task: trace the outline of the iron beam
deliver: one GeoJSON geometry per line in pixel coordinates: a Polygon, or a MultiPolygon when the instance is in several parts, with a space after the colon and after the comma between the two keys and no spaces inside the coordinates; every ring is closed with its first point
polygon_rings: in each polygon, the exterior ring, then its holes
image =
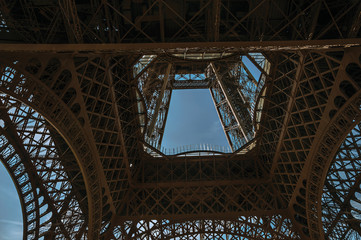
{"type": "Polygon", "coordinates": [[[217,112],[217,114],[221,122],[221,123],[223,130],[225,133],[226,138],[228,143],[231,148],[233,148],[233,144],[228,134],[228,132],[226,128],[226,126],[221,114],[220,110],[220,106],[215,97],[213,91],[211,87],[210,90],[210,91],[213,102],[217,112]]]}
{"type": "Polygon", "coordinates": [[[349,38],[347,39],[315,40],[279,41],[250,41],[228,42],[189,42],[167,43],[131,43],[87,44],[10,44],[4,43],[0,44],[0,52],[18,52],[69,53],[101,53],[124,54],[134,54],[132,53],[148,54],[164,52],[169,53],[188,53],[192,52],[197,53],[227,52],[230,53],[249,52],[272,51],[288,51],[311,50],[324,50],[329,51],[335,48],[343,48],[361,46],[361,38],[349,38]]]}
{"type": "Polygon", "coordinates": [[[234,116],[241,131],[243,135],[247,142],[249,140],[247,137],[247,135],[244,130],[243,127],[242,121],[231,101],[231,97],[228,92],[221,78],[221,76],[219,76],[219,74],[213,63],[210,64],[214,73],[216,77],[216,79],[223,93],[230,108],[234,116]]]}
{"type": "Polygon", "coordinates": [[[169,75],[172,67],[172,64],[169,63],[167,67],[165,75],[163,79],[163,83],[161,88],[160,91],[156,104],[152,117],[152,119],[148,129],[147,128],[147,133],[148,137],[151,137],[151,135],[153,132],[155,125],[157,121],[159,111],[162,104],[163,97],[167,86],[168,82],[169,75]]]}

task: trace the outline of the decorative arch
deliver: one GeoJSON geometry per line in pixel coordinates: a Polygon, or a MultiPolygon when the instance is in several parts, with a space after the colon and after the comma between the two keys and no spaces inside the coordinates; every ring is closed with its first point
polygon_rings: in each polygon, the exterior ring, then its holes
{"type": "Polygon", "coordinates": [[[24,239],[39,239],[59,237],[70,239],[85,237],[87,222],[84,212],[87,212],[88,204],[83,177],[73,154],[62,138],[39,113],[22,103],[9,96],[3,95],[0,98],[1,103],[0,116],[2,123],[0,127],[0,158],[9,172],[18,190],[22,207],[24,227],[24,239]]]}
{"type": "Polygon", "coordinates": [[[356,79],[346,73],[345,69],[353,62],[357,61],[359,66],[361,65],[358,60],[360,53],[360,49],[346,49],[345,52],[346,59],[343,60],[343,63],[346,67],[339,71],[338,80],[332,94],[334,101],[334,105],[330,104],[324,113],[329,115],[324,117],[324,124],[318,138],[319,140],[313,149],[309,156],[310,161],[308,167],[304,170],[308,172],[308,176],[304,181],[306,193],[305,196],[305,212],[307,216],[309,232],[311,239],[324,239],[324,233],[322,219],[322,212],[321,199],[327,174],[337,152],[340,146],[346,137],[361,120],[361,89],[356,79]]]}
{"type": "Polygon", "coordinates": [[[325,236],[325,239],[359,239],[361,236],[360,201],[361,166],[361,121],[349,133],[340,147],[332,162],[326,177],[323,194],[321,199],[322,213],[322,219],[325,236]]]}
{"type": "MultiPolygon", "coordinates": [[[[1,58],[0,68],[2,72],[0,80],[0,92],[12,97],[22,102],[33,109],[46,119],[61,135],[73,152],[84,178],[88,201],[88,239],[97,239],[101,228],[102,211],[101,184],[98,180],[98,175],[101,174],[101,167],[97,158],[96,148],[93,145],[88,134],[81,125],[81,118],[78,119],[70,107],[75,105],[65,104],[63,99],[66,95],[66,91],[63,93],[56,93],[45,83],[46,79],[57,78],[61,78],[65,79],[70,74],[67,72],[54,70],[57,64],[49,64],[45,65],[42,61],[25,57],[20,60],[15,56],[7,56],[7,59],[1,58]]],[[[49,61],[56,61],[56,58],[49,61]]],[[[68,90],[65,86],[63,89],[68,90]]]]}

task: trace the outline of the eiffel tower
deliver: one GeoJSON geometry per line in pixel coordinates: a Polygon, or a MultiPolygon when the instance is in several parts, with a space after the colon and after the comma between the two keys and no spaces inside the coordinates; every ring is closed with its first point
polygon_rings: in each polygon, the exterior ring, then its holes
{"type": "Polygon", "coordinates": [[[18,191],[24,220],[24,239],[325,239],[361,239],[361,234],[361,16],[361,2],[357,0],[201,0],[123,0],[84,1],[80,0],[0,0],[0,159],[10,173],[18,191]],[[172,91],[178,89],[209,89],[232,152],[225,152],[221,149],[201,147],[168,152],[162,150],[162,142],[172,91]],[[249,69],[248,61],[255,69],[249,69]]]}

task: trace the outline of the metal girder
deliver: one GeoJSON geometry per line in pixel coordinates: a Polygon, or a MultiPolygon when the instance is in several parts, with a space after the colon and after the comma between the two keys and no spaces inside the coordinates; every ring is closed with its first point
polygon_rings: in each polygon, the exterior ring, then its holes
{"type": "Polygon", "coordinates": [[[231,96],[230,96],[227,88],[224,84],[223,81],[222,76],[220,76],[218,71],[213,63],[210,64],[210,65],[215,75],[217,81],[220,86],[226,101],[232,112],[242,133],[243,137],[247,143],[250,139],[248,139],[248,134],[244,131],[246,131],[245,126],[243,121],[236,110],[234,105],[231,101],[231,96]]]}
{"type": "MultiPolygon", "coordinates": [[[[227,128],[228,124],[226,124],[225,120],[222,115],[221,112],[221,106],[219,105],[224,104],[223,100],[222,102],[217,101],[217,99],[213,91],[218,91],[213,88],[215,87],[211,87],[210,90],[211,96],[219,118],[220,119],[223,130],[225,133],[227,140],[228,143],[231,148],[233,148],[233,144],[234,145],[228,133],[228,129],[227,128]]],[[[219,94],[221,94],[220,91],[219,94]]]]}
{"type": "Polygon", "coordinates": [[[174,80],[176,81],[172,81],[171,84],[172,89],[176,90],[177,89],[209,89],[210,87],[210,81],[208,80],[178,80],[180,81],[174,80]]]}
{"type": "Polygon", "coordinates": [[[211,2],[212,7],[210,11],[210,13],[208,17],[208,37],[209,41],[214,42],[215,42],[219,41],[220,29],[220,24],[221,4],[221,0],[212,0],[212,4],[211,2]]]}
{"type": "Polygon", "coordinates": [[[81,43],[83,42],[80,22],[78,17],[76,5],[74,0],[63,0],[59,1],[59,6],[63,14],[64,19],[67,24],[67,30],[69,41],[70,42],[77,43],[81,43]]]}
{"type": "Polygon", "coordinates": [[[163,110],[161,113],[161,117],[160,115],[156,125],[157,126],[159,135],[158,146],[161,146],[164,134],[164,132],[168,115],[169,110],[170,106],[171,98],[172,94],[172,90],[169,90],[168,96],[166,99],[166,100],[163,105],[163,110]]]}
{"type": "Polygon", "coordinates": [[[162,85],[159,91],[157,100],[156,101],[155,107],[153,111],[153,113],[151,117],[151,121],[148,128],[147,129],[147,133],[148,137],[151,137],[152,133],[153,133],[156,122],[157,122],[158,116],[159,111],[162,104],[164,93],[168,84],[169,77],[172,66],[173,65],[169,63],[166,69],[166,71],[164,75],[162,85]]]}
{"type": "Polygon", "coordinates": [[[361,24],[361,3],[359,3],[359,4],[356,8],[357,10],[354,18],[354,22],[352,24],[351,30],[348,35],[347,37],[356,37],[359,30],[360,30],[361,24]]]}
{"type": "MultiPolygon", "coordinates": [[[[270,74],[267,71],[267,69],[263,69],[267,66],[261,67],[259,64],[249,53],[246,53],[247,58],[249,59],[264,76],[268,76],[270,74]]],[[[267,61],[268,61],[265,55],[264,57],[266,62],[267,61]]]]}
{"type": "MultiPolygon", "coordinates": [[[[360,12],[357,12],[358,2],[351,0],[341,2],[309,1],[284,0],[272,1],[265,0],[253,2],[244,0],[238,4],[234,1],[209,0],[205,1],[193,1],[159,0],[150,2],[141,0],[136,2],[126,0],[121,2],[111,1],[92,2],[88,3],[76,1],[70,5],[74,8],[72,15],[77,15],[80,23],[79,27],[84,41],[88,43],[171,42],[240,41],[298,40],[341,38],[349,35],[359,36],[359,32],[353,27],[354,17],[360,12]],[[314,35],[310,39],[310,34],[314,35]]],[[[22,42],[49,42],[53,43],[72,40],[64,38],[66,31],[60,20],[61,2],[41,1],[18,1],[8,2],[4,1],[1,8],[11,32],[16,31],[25,36],[35,33],[35,37],[15,39],[22,42]]],[[[0,39],[7,40],[6,34],[0,32],[0,39]]]]}
{"type": "Polygon", "coordinates": [[[323,51],[332,50],[335,48],[341,48],[356,47],[361,45],[361,38],[352,38],[348,39],[314,40],[267,41],[255,41],[251,42],[247,41],[237,42],[190,42],[184,43],[180,42],[176,43],[123,43],[93,44],[10,44],[0,43],[0,52],[18,52],[67,53],[71,52],[76,53],[107,53],[112,54],[116,53],[133,54],[152,54],[161,52],[174,53],[178,53],[193,52],[197,53],[210,52],[226,52],[231,53],[248,52],[289,51],[312,50],[318,50],[323,51]]]}
{"type": "Polygon", "coordinates": [[[172,93],[172,89],[168,89],[166,90],[165,90],[164,94],[161,100],[161,106],[159,110],[155,120],[155,124],[150,136],[146,138],[146,141],[154,147],[158,149],[160,149],[163,137],[165,127],[169,109],[172,93]]]}
{"type": "MultiPolygon", "coordinates": [[[[302,71],[305,57],[301,54],[299,59],[297,68],[296,73],[291,86],[291,90],[288,96],[287,102],[287,106],[285,110],[282,126],[287,126],[291,118],[291,114],[293,107],[294,109],[294,104],[297,91],[298,91],[300,82],[300,78],[302,77],[302,71]]],[[[281,153],[281,148],[283,143],[283,139],[285,138],[287,131],[286,127],[282,127],[281,133],[280,134],[279,139],[272,162],[271,174],[272,173],[273,173],[277,165],[277,162],[281,153]]]]}
{"type": "MultiPolygon", "coordinates": [[[[116,117],[116,122],[118,129],[120,141],[122,147],[123,157],[122,161],[125,166],[129,183],[131,184],[132,180],[132,175],[130,169],[130,163],[128,157],[128,153],[126,148],[125,141],[123,134],[123,129],[120,117],[116,117]]],[[[111,70],[108,65],[108,67],[107,72],[109,80],[110,85],[110,89],[109,89],[112,100],[113,109],[114,109],[115,116],[120,116],[119,111],[119,107],[117,103],[117,98],[116,94],[115,85],[113,81],[113,77],[111,73],[111,70]]],[[[109,65],[109,60],[108,63],[109,65]]]]}
{"type": "Polygon", "coordinates": [[[312,13],[313,11],[312,17],[313,15],[312,23],[310,25],[308,39],[309,40],[313,39],[315,30],[317,25],[317,23],[319,16],[322,4],[322,1],[317,1],[316,6],[313,8],[312,13]]]}
{"type": "Polygon", "coordinates": [[[217,67],[222,69],[222,78],[219,73],[214,73],[213,67],[216,63],[211,62],[209,66],[211,84],[210,85],[211,95],[228,141],[231,148],[235,151],[247,143],[253,136],[253,127],[251,121],[253,112],[252,111],[253,103],[255,103],[257,96],[256,85],[253,76],[246,70],[244,65],[240,56],[238,56],[228,62],[219,62],[217,67]],[[222,82],[218,81],[221,77],[222,82]]]}

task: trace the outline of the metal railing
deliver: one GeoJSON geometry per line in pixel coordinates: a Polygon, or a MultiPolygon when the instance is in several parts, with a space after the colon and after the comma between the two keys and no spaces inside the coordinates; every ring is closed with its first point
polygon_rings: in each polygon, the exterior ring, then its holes
{"type": "Polygon", "coordinates": [[[251,150],[256,146],[256,139],[254,138],[246,144],[239,149],[234,151],[228,146],[223,146],[208,144],[196,144],[186,145],[178,147],[172,148],[165,148],[163,147],[159,149],[153,146],[148,143],[144,142],[144,148],[146,152],[155,157],[178,156],[180,155],[185,156],[207,156],[224,154],[239,155],[245,154],[251,150]]]}
{"type": "Polygon", "coordinates": [[[196,156],[200,155],[204,156],[205,155],[211,155],[227,153],[232,153],[232,149],[228,146],[223,146],[208,144],[190,144],[172,148],[167,148],[163,147],[159,149],[157,149],[160,153],[156,153],[155,151],[148,147],[146,147],[146,151],[152,155],[155,156],[161,156],[160,152],[161,153],[165,155],[196,155],[196,156]]]}
{"type": "Polygon", "coordinates": [[[192,144],[188,145],[185,145],[173,148],[166,148],[162,147],[160,151],[167,155],[176,155],[187,152],[211,152],[228,153],[232,153],[232,152],[231,148],[227,146],[223,146],[208,144],[192,144]]]}

